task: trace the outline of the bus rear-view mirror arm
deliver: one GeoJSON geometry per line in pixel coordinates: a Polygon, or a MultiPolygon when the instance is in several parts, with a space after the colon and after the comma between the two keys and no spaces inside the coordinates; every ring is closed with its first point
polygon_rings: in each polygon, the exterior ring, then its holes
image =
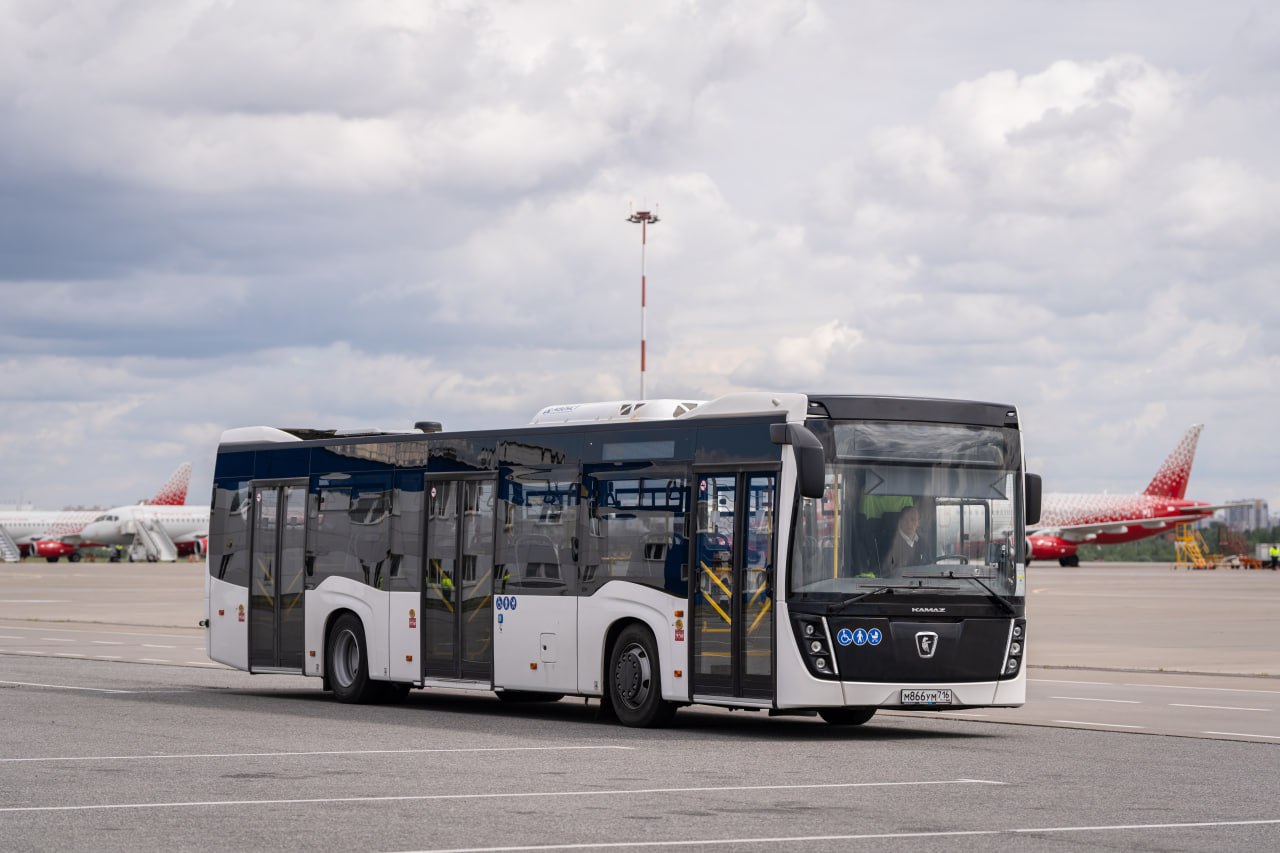
{"type": "Polygon", "coordinates": [[[806,498],[821,499],[825,491],[825,456],[823,448],[816,436],[803,425],[792,423],[780,423],[770,425],[770,439],[776,444],[790,445],[794,449],[797,465],[798,480],[801,496],[806,498]]]}

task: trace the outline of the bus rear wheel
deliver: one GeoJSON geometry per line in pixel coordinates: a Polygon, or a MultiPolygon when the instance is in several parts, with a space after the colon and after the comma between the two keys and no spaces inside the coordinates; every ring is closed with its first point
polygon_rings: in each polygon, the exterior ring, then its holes
{"type": "Polygon", "coordinates": [[[326,659],[326,670],[330,687],[338,701],[345,703],[366,703],[374,699],[377,692],[369,678],[367,653],[362,623],[354,614],[347,613],[340,616],[331,627],[328,639],[326,659]]]}
{"type": "Polygon", "coordinates": [[[624,628],[613,645],[609,660],[609,668],[606,674],[610,702],[617,719],[625,725],[633,727],[660,727],[670,722],[677,706],[662,699],[659,662],[653,635],[645,628],[635,623],[624,628]]]}
{"type": "Polygon", "coordinates": [[[820,717],[828,724],[842,726],[854,726],[861,725],[869,721],[877,711],[873,708],[825,708],[818,711],[820,717]]]}

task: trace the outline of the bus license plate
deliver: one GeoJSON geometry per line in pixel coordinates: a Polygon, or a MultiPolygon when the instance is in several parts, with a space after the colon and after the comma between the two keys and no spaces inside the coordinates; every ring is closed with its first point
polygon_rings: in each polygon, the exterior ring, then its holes
{"type": "Polygon", "coordinates": [[[952,704],[953,700],[952,691],[948,689],[902,689],[899,702],[904,705],[925,705],[952,704]]]}

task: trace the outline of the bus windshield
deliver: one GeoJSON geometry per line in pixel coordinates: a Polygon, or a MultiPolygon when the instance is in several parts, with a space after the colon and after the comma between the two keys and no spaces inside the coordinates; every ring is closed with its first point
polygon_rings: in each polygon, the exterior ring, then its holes
{"type": "Polygon", "coordinates": [[[792,601],[832,602],[892,591],[923,591],[1004,598],[1023,595],[1017,566],[1023,561],[1020,483],[1020,451],[1017,430],[999,427],[899,422],[810,421],[826,452],[826,487],[823,499],[803,499],[797,518],[788,586],[792,601]]]}

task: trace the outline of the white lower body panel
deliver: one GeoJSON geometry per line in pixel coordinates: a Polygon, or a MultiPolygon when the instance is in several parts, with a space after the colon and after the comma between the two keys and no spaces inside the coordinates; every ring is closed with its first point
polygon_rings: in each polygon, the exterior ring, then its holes
{"type": "Polygon", "coordinates": [[[577,653],[578,599],[570,596],[512,596],[497,596],[494,612],[494,688],[502,689],[565,693],[576,693],[578,682],[577,653]]]}
{"type": "Polygon", "coordinates": [[[207,654],[211,660],[242,670],[248,670],[248,589],[206,575],[207,654]]]}

